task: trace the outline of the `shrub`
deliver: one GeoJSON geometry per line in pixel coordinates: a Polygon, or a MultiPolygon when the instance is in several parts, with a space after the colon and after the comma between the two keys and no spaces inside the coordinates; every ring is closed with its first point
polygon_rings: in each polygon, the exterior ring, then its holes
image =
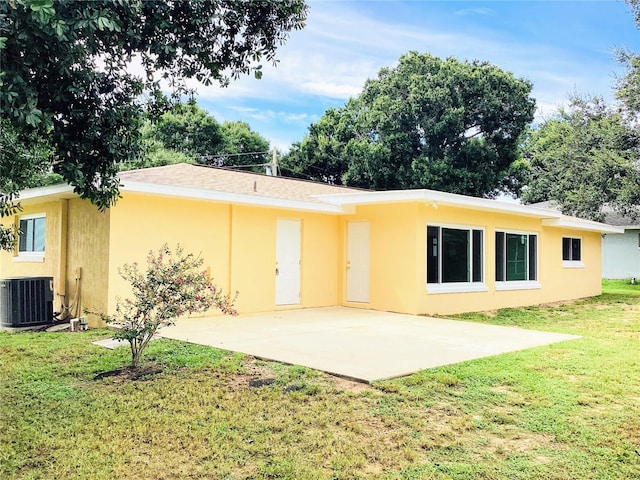
{"type": "Polygon", "coordinates": [[[112,338],[126,340],[130,343],[132,358],[132,368],[139,367],[142,352],[148,343],[160,328],[174,324],[178,317],[189,314],[207,311],[214,308],[230,315],[237,315],[234,305],[235,298],[223,293],[213,282],[208,271],[203,268],[203,260],[190,253],[185,253],[183,248],[178,244],[174,251],[166,243],[156,252],[150,251],[147,257],[147,270],[142,272],[137,262],[123,265],[119,270],[121,277],[132,285],[132,298],[118,299],[114,316],[100,315],[106,322],[120,327],[112,338]]]}

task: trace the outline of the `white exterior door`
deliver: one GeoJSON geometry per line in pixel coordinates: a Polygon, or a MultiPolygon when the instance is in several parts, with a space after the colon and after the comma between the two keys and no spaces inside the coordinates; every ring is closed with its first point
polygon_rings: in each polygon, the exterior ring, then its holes
{"type": "Polygon", "coordinates": [[[370,226],[368,222],[348,222],[347,227],[347,256],[346,289],[346,300],[349,302],[369,302],[369,278],[370,274],[369,270],[370,254],[369,244],[370,230],[370,226]]]}
{"type": "Polygon", "coordinates": [[[300,303],[300,278],[301,269],[300,265],[301,253],[301,220],[278,219],[276,233],[276,266],[275,270],[276,280],[276,305],[294,305],[300,303]]]}

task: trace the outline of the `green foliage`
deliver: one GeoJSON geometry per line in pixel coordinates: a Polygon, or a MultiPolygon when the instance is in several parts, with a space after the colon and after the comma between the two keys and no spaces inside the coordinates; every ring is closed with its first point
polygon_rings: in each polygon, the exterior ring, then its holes
{"type": "Polygon", "coordinates": [[[226,85],[231,79],[260,70],[260,61],[275,62],[276,48],[286,40],[289,30],[303,28],[307,8],[303,0],[220,1],[216,0],[164,2],[150,1],[97,0],[93,1],[14,0],[0,2],[0,116],[26,135],[50,139],[53,153],[51,164],[55,172],[72,185],[80,196],[89,199],[101,209],[109,208],[118,197],[117,165],[136,159],[140,152],[139,129],[143,113],[157,115],[170,103],[161,92],[157,72],[170,81],[178,97],[185,90],[184,79],[194,78],[205,84],[216,82],[226,85]],[[144,76],[135,76],[130,64],[134,56],[144,68],[144,76]]]}
{"type": "Polygon", "coordinates": [[[130,164],[139,168],[157,166],[184,161],[190,163],[194,162],[218,166],[236,166],[240,165],[255,166],[250,169],[259,172],[264,172],[264,167],[256,166],[267,162],[267,153],[269,149],[269,142],[259,134],[252,131],[248,124],[240,121],[232,122],[227,121],[220,125],[214,117],[193,102],[189,102],[163,114],[157,122],[148,121],[143,125],[141,133],[146,149],[142,159],[130,164]]]}
{"type": "Polygon", "coordinates": [[[284,172],[328,182],[377,189],[429,188],[457,193],[492,197],[499,189],[509,189],[518,193],[518,179],[508,178],[510,165],[518,158],[518,139],[533,117],[536,102],[529,96],[532,84],[485,62],[461,62],[453,58],[442,60],[427,54],[411,53],[401,56],[398,67],[381,69],[377,78],[366,82],[363,92],[340,109],[329,109],[320,120],[309,128],[309,135],[296,145],[282,162],[284,172]]]}
{"type": "MultiPolygon", "coordinates": [[[[618,50],[617,53],[618,59],[626,68],[626,74],[617,79],[617,88],[616,95],[622,102],[629,114],[636,117],[640,116],[640,53],[636,51],[618,50]]],[[[635,19],[636,24],[640,29],[640,0],[626,0],[635,19]]]]}
{"type": "Polygon", "coordinates": [[[557,117],[547,121],[531,134],[524,146],[524,154],[530,163],[530,178],[522,199],[527,203],[551,200],[556,201],[565,213],[595,220],[603,220],[603,207],[607,205],[625,214],[633,215],[636,206],[640,200],[640,173],[636,164],[640,145],[640,132],[626,121],[621,114],[610,109],[601,98],[596,97],[588,99],[574,96],[568,109],[561,109],[557,117]]]}
{"type": "Polygon", "coordinates": [[[200,108],[194,103],[188,103],[163,114],[156,124],[152,125],[148,135],[162,144],[164,148],[180,152],[197,160],[206,155],[212,155],[218,152],[222,143],[221,127],[215,119],[204,110],[200,108]]]}
{"type": "Polygon", "coordinates": [[[232,165],[237,166],[241,165],[252,166],[244,170],[265,173],[265,167],[260,165],[268,162],[269,143],[266,139],[256,132],[252,131],[250,127],[247,123],[239,121],[225,121],[221,126],[223,142],[219,155],[223,155],[222,160],[222,165],[232,165]]]}
{"type": "Polygon", "coordinates": [[[114,335],[115,339],[127,340],[130,344],[133,368],[138,367],[142,353],[158,329],[173,324],[178,317],[215,308],[226,314],[237,315],[233,305],[234,300],[216,287],[206,270],[202,270],[203,260],[185,252],[179,244],[173,251],[166,244],[156,252],[150,251],[147,257],[147,271],[141,271],[137,263],[125,264],[119,272],[123,279],[130,283],[132,288],[133,298],[118,299],[114,316],[101,315],[104,320],[119,327],[114,335]]]}
{"type": "MultiPolygon", "coordinates": [[[[17,129],[4,118],[0,118],[0,218],[13,215],[21,210],[17,198],[20,190],[37,185],[52,177],[49,171],[50,147],[46,141],[33,134],[29,135],[17,129]]],[[[16,232],[14,228],[0,225],[0,250],[12,251],[16,240],[16,232]]]]}

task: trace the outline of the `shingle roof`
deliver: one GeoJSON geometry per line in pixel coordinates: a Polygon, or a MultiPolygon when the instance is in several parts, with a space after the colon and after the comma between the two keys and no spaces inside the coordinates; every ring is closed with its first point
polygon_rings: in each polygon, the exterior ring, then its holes
{"type": "Polygon", "coordinates": [[[123,187],[126,188],[128,182],[162,185],[236,194],[306,202],[323,203],[311,196],[316,195],[346,193],[359,193],[364,190],[326,184],[318,182],[237,171],[201,165],[192,165],[183,163],[158,167],[121,172],[119,176],[123,187]]]}

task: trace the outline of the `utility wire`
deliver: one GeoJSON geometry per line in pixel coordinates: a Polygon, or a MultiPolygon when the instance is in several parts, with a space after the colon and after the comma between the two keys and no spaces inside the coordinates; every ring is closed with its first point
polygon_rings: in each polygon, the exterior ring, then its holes
{"type": "Polygon", "coordinates": [[[268,151],[260,151],[258,152],[247,152],[232,154],[224,154],[226,153],[218,154],[213,154],[201,155],[200,158],[206,160],[218,158],[223,158],[237,156],[259,155],[271,153],[268,151]]]}

